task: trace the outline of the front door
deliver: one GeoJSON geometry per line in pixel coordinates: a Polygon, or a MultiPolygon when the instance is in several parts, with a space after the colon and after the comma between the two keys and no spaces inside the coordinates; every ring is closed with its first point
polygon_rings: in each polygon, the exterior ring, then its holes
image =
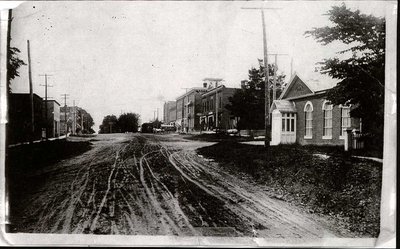
{"type": "Polygon", "coordinates": [[[212,130],[214,125],[213,116],[209,116],[208,119],[208,130],[212,130]]]}
{"type": "Polygon", "coordinates": [[[294,113],[282,113],[281,139],[281,144],[291,144],[296,142],[296,114],[294,113]]]}

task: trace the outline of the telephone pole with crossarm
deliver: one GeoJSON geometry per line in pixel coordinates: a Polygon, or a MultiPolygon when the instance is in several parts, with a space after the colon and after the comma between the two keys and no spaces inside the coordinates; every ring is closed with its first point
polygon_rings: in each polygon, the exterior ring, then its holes
{"type": "Polygon", "coordinates": [[[257,7],[242,7],[242,9],[257,10],[261,10],[262,25],[263,31],[263,36],[264,58],[264,63],[265,85],[265,94],[264,92],[265,98],[265,148],[269,149],[270,143],[270,134],[269,129],[270,125],[269,114],[269,82],[268,61],[268,54],[267,45],[266,28],[265,21],[264,10],[278,9],[282,9],[281,8],[277,8],[257,7]]]}

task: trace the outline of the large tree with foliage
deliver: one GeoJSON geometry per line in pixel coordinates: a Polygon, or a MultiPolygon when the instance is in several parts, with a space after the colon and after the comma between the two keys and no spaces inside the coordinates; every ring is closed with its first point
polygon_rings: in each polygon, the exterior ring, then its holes
{"type": "Polygon", "coordinates": [[[78,132],[81,131],[81,132],[86,134],[90,134],[94,133],[93,127],[95,123],[90,113],[88,113],[85,109],[79,108],[77,112],[77,116],[76,118],[79,125],[83,124],[83,130],[82,128],[78,128],[77,130],[78,132]]]}
{"type": "Polygon", "coordinates": [[[335,105],[352,105],[351,116],[362,118],[363,124],[363,130],[373,135],[379,140],[383,139],[384,100],[385,72],[385,19],[363,14],[358,10],[352,11],[343,4],[340,6],[334,6],[327,14],[333,25],[313,29],[304,33],[305,35],[314,37],[318,42],[324,45],[339,41],[350,46],[348,50],[338,51],[338,54],[348,54],[347,59],[331,58],[325,59],[322,63],[322,73],[327,73],[332,77],[340,80],[337,86],[328,91],[327,98],[335,105]]]}
{"type": "MultiPolygon", "coordinates": [[[[261,64],[259,68],[251,68],[249,71],[249,79],[243,87],[237,90],[233,96],[229,98],[230,103],[226,105],[226,108],[232,112],[232,114],[240,118],[238,125],[239,129],[265,129],[265,85],[264,68],[261,64]]],[[[268,65],[270,88],[270,103],[272,103],[272,95],[273,79],[274,65],[268,65]]],[[[285,75],[279,74],[277,77],[277,98],[280,94],[284,85],[285,75]]]]}
{"type": "Polygon", "coordinates": [[[120,115],[117,122],[118,122],[118,127],[119,127],[121,132],[137,132],[138,130],[139,115],[135,113],[125,113],[120,115]]]}
{"type": "Polygon", "coordinates": [[[101,126],[100,124],[100,129],[99,133],[116,133],[120,131],[119,127],[118,126],[118,120],[116,116],[114,115],[108,115],[104,117],[101,126]]]}
{"type": "Polygon", "coordinates": [[[8,87],[8,92],[11,93],[11,87],[10,85],[12,80],[19,76],[19,69],[22,65],[26,65],[26,63],[22,60],[19,57],[20,50],[18,48],[14,47],[10,47],[8,51],[9,55],[8,54],[9,58],[7,72],[7,78],[8,82],[7,89],[8,87]]]}

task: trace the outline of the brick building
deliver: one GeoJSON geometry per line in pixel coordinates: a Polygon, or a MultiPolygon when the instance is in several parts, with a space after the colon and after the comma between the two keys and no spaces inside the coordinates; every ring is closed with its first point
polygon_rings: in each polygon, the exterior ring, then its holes
{"type": "MultiPolygon", "coordinates": [[[[31,126],[30,93],[13,93],[8,96],[10,96],[8,108],[8,136],[10,144],[29,141],[32,134],[31,126]]],[[[33,94],[34,118],[34,127],[33,140],[40,140],[42,136],[42,128],[44,127],[43,110],[44,103],[42,98],[36,94],[33,94]]]]}
{"type": "Polygon", "coordinates": [[[336,85],[335,81],[327,76],[318,74],[310,74],[306,81],[295,73],[285,88],[278,100],[274,101],[270,109],[272,116],[271,145],[276,145],[282,143],[299,143],[304,145],[308,144],[327,145],[343,145],[346,132],[345,129],[352,129],[356,131],[360,131],[361,127],[360,119],[350,117],[350,106],[333,106],[330,102],[326,100],[326,91],[336,85]]]}
{"type": "MultiPolygon", "coordinates": [[[[60,105],[57,101],[53,100],[47,100],[47,136],[48,138],[61,136],[60,135],[60,105]]],[[[45,115],[46,109],[46,102],[45,100],[43,106],[44,120],[46,120],[46,113],[45,115]]]]}
{"type": "Polygon", "coordinates": [[[200,130],[200,121],[199,123],[200,118],[198,114],[202,113],[201,112],[201,102],[203,93],[207,92],[207,88],[203,87],[197,87],[189,89],[185,94],[179,96],[176,100],[176,121],[175,123],[177,127],[178,131],[185,132],[196,131],[200,130]]]}
{"type": "Polygon", "coordinates": [[[164,124],[175,124],[177,111],[176,110],[176,101],[168,101],[164,103],[163,112],[163,120],[164,124]]]}
{"type": "Polygon", "coordinates": [[[220,129],[225,130],[230,129],[237,128],[237,118],[232,115],[225,107],[229,102],[229,97],[233,96],[233,95],[237,89],[233,88],[228,88],[223,85],[214,84],[216,85],[208,88],[208,91],[202,95],[202,110],[200,118],[200,123],[202,130],[209,130],[220,129]]]}

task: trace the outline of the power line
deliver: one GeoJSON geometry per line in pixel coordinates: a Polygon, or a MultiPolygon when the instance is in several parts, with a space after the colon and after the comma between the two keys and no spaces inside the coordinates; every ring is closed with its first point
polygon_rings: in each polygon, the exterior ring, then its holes
{"type": "Polygon", "coordinates": [[[70,95],[68,94],[61,94],[61,95],[64,99],[64,112],[65,128],[65,134],[66,136],[68,132],[67,119],[67,103],[66,105],[67,97],[70,95]]]}
{"type": "Polygon", "coordinates": [[[39,74],[39,76],[44,76],[45,80],[45,84],[39,86],[44,86],[45,88],[45,138],[47,141],[48,137],[48,93],[48,87],[53,87],[52,85],[48,85],[48,77],[52,76],[54,75],[44,74],[39,74]]]}
{"type": "Polygon", "coordinates": [[[31,120],[31,130],[30,143],[33,143],[35,131],[34,122],[34,113],[33,94],[33,85],[32,80],[31,63],[30,48],[30,44],[29,40],[27,40],[27,44],[28,62],[28,73],[30,98],[30,102],[31,120]]]}
{"type": "Polygon", "coordinates": [[[274,73],[273,90],[273,101],[276,100],[276,92],[277,76],[277,71],[278,63],[277,65],[278,56],[282,56],[287,55],[289,54],[277,53],[273,53],[268,55],[274,55],[275,59],[274,73]]]}
{"type": "Polygon", "coordinates": [[[275,9],[280,9],[282,8],[264,7],[242,7],[242,9],[257,10],[261,10],[262,25],[263,31],[263,35],[264,57],[264,62],[265,84],[265,94],[264,92],[265,98],[265,148],[269,149],[270,141],[270,135],[268,131],[269,125],[270,125],[269,110],[269,104],[270,100],[269,95],[269,83],[268,62],[268,52],[267,47],[266,28],[264,10],[275,9]]]}

